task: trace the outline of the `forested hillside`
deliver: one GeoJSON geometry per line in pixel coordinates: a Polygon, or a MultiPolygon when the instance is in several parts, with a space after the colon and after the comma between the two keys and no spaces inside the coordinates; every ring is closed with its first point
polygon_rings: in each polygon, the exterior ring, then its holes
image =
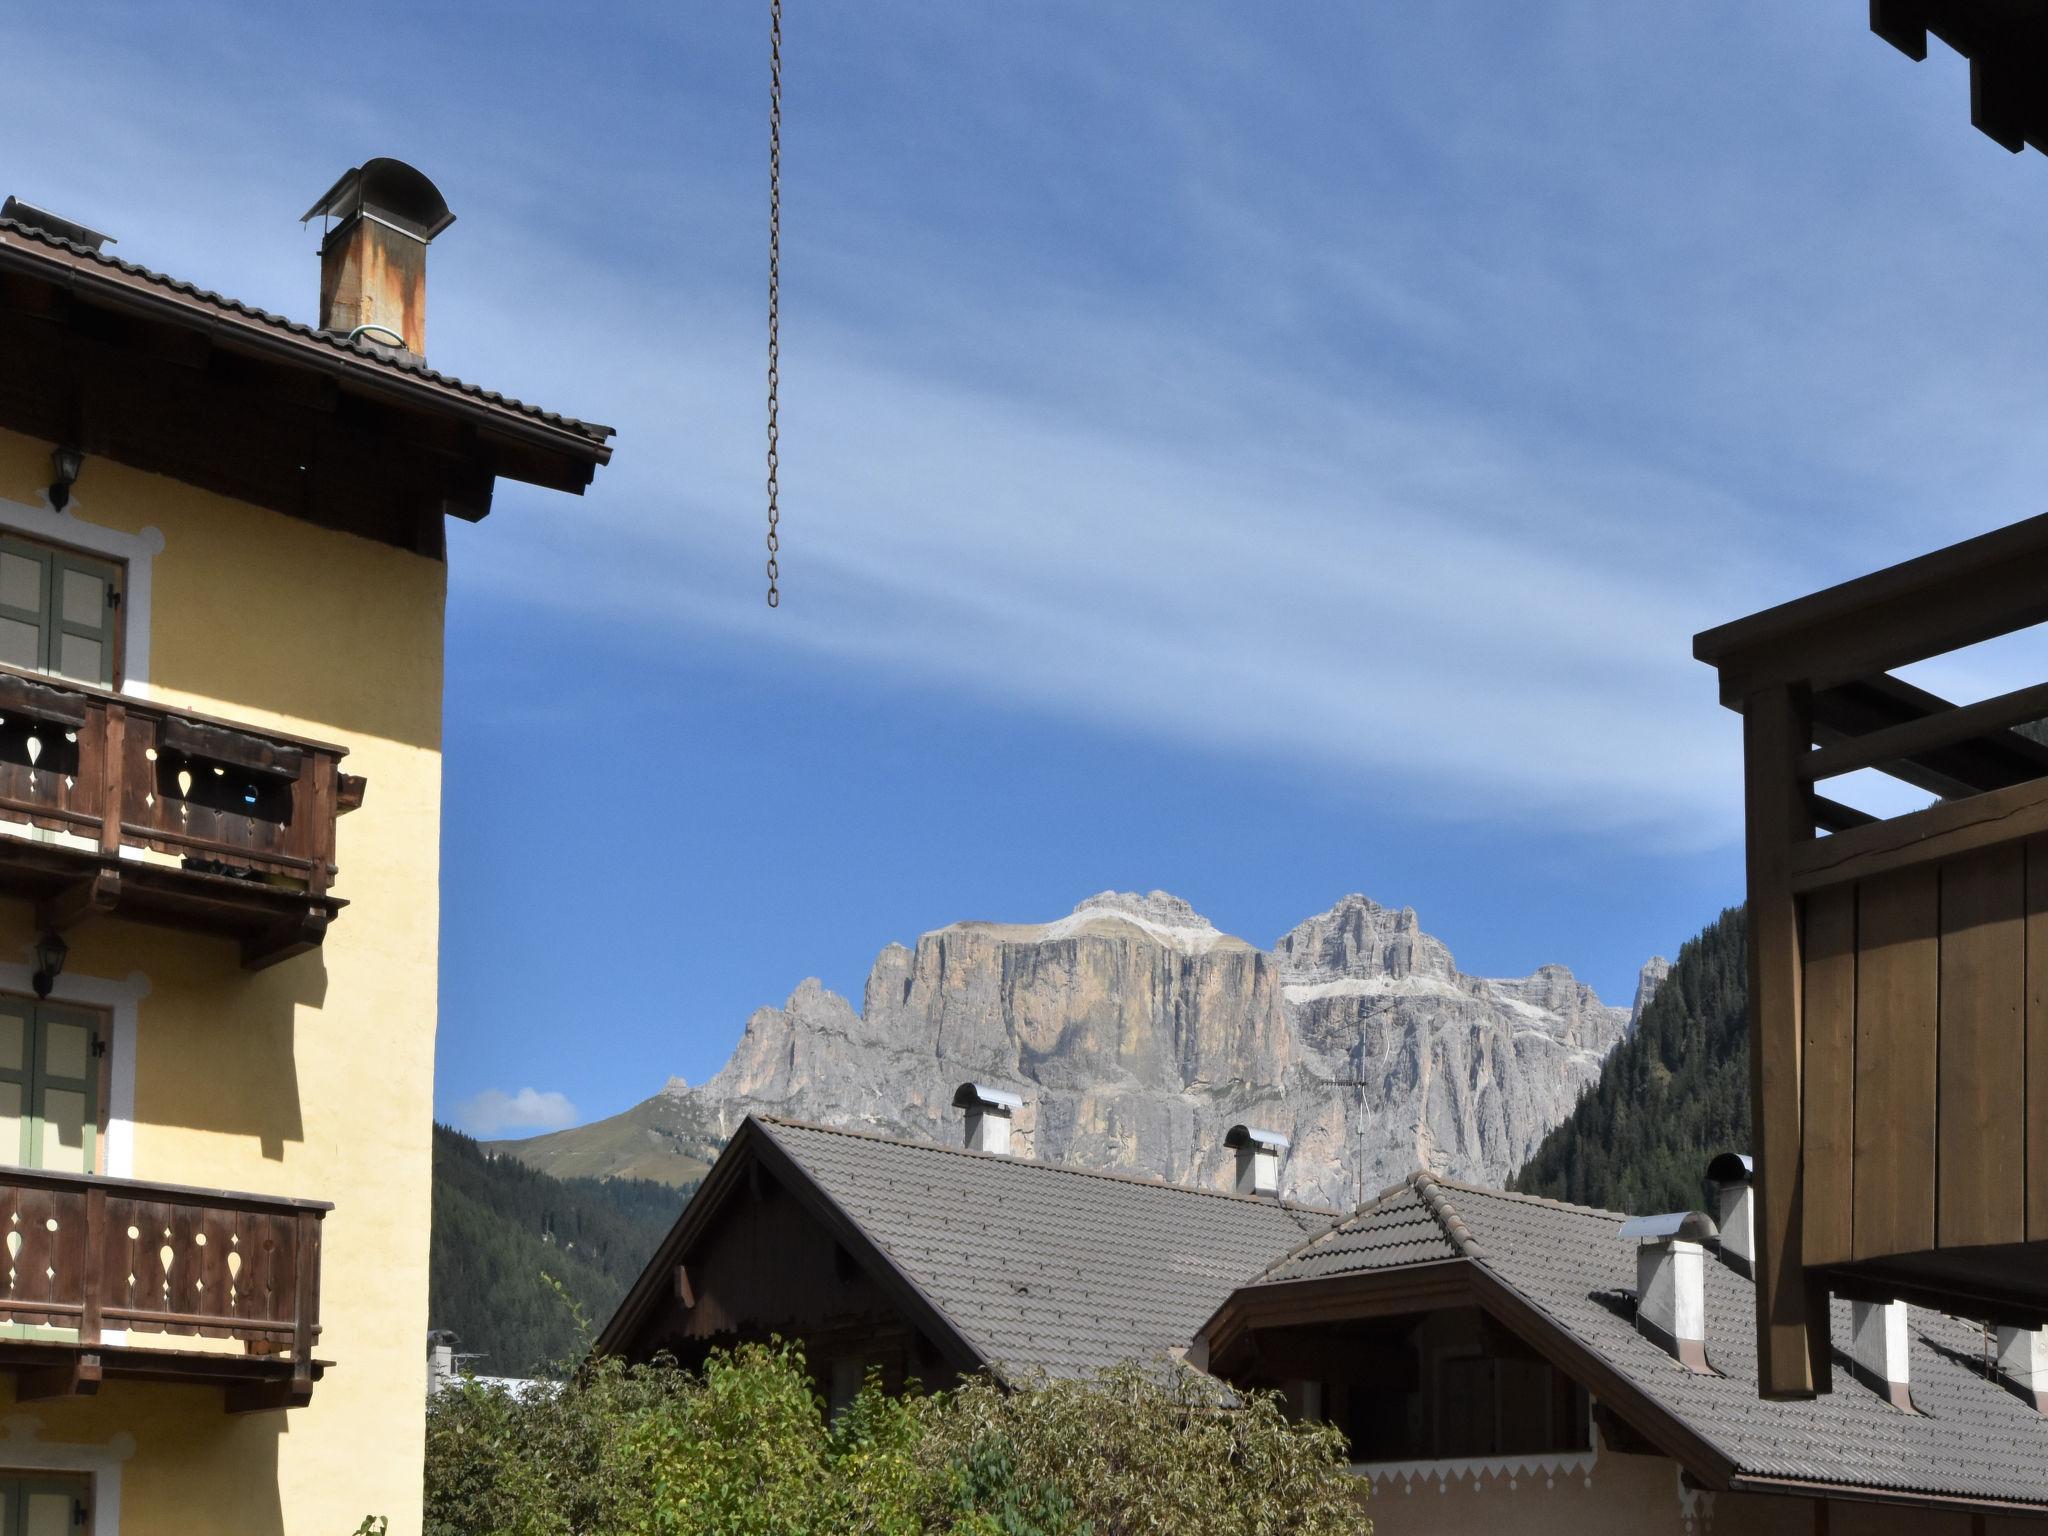
{"type": "Polygon", "coordinates": [[[1670,974],[1645,1008],[1635,1032],[1609,1055],[1595,1084],[1516,1176],[1510,1187],[1527,1192],[1638,1214],[1698,1208],[1705,1163],[1714,1152],[1750,1150],[1745,931],[1742,909],[1731,909],[1682,948],[1670,974]]]}
{"type": "Polygon", "coordinates": [[[492,1157],[467,1135],[435,1125],[429,1326],[454,1330],[478,1375],[531,1376],[580,1353],[584,1340],[552,1280],[586,1313],[593,1328],[601,1327],[685,1203],[691,1190],[639,1179],[555,1179],[505,1156],[492,1157]]]}

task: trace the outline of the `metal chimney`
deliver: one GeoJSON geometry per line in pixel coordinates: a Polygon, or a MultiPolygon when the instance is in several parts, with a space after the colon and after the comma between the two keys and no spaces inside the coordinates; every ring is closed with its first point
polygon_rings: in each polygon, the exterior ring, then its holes
{"type": "Polygon", "coordinates": [[[1910,1334],[1907,1304],[1896,1301],[1882,1303],[1858,1300],[1852,1302],[1851,1353],[1853,1375],[1898,1408],[1911,1413],[1909,1356],[1910,1334]]]}
{"type": "Polygon", "coordinates": [[[1718,1234],[1715,1223],[1701,1212],[1684,1212],[1629,1219],[1619,1230],[1619,1237],[1639,1240],[1636,1325],[1637,1329],[1692,1371],[1711,1373],[1705,1351],[1704,1243],[1718,1234]]]}
{"type": "Polygon", "coordinates": [[[303,216],[302,223],[320,217],[336,221],[325,232],[321,248],[320,330],[404,351],[417,358],[424,356],[426,246],[455,220],[438,190],[424,174],[401,161],[376,157],[345,173],[303,216]]]}
{"type": "Polygon", "coordinates": [[[1007,1156],[1011,1150],[1011,1132],[1013,1116],[1023,1103],[1021,1096],[989,1085],[967,1082],[958,1087],[952,1100],[954,1107],[965,1110],[965,1144],[968,1150],[1007,1156]]]}
{"type": "Polygon", "coordinates": [[[1235,1191],[1241,1195],[1279,1198],[1281,1161],[1291,1144],[1288,1137],[1274,1131],[1239,1124],[1231,1127],[1225,1136],[1225,1145],[1237,1153],[1235,1191]]]}
{"type": "Polygon", "coordinates": [[[1743,1275],[1753,1277],[1755,1250],[1754,1225],[1754,1163],[1749,1155],[1727,1152],[1715,1157],[1708,1166],[1706,1177],[1720,1234],[1719,1255],[1724,1262],[1743,1275]]]}

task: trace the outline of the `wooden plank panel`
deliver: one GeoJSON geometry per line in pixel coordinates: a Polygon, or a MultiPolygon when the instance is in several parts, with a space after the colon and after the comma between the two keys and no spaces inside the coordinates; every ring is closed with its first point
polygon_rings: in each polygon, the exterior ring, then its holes
{"type": "Polygon", "coordinates": [[[1809,1264],[1846,1263],[1852,1256],[1853,1229],[1856,960],[1856,888],[1837,887],[1808,896],[1803,903],[1804,984],[1802,1081],[1805,1261],[1809,1264]]]}
{"type": "Polygon", "coordinates": [[[1935,1165],[1939,934],[1939,880],[1936,868],[1898,870],[1866,881],[1858,888],[1858,966],[1854,1125],[1855,1171],[1853,1246],[1856,1259],[1919,1251],[1935,1247],[1935,1165]]]}
{"type": "Polygon", "coordinates": [[[1792,852],[1792,889],[1802,893],[1900,868],[1930,865],[1989,847],[2015,843],[2048,831],[2048,777],[1951,801],[1807,842],[1792,852]]]}
{"type": "Polygon", "coordinates": [[[2048,838],[2038,838],[2026,845],[2027,892],[2027,953],[2025,1155],[2026,1224],[2028,1241],[2048,1241],[2048,838]]]}
{"type": "Polygon", "coordinates": [[[1938,1047],[1937,1240],[1942,1248],[2019,1241],[2024,1229],[2024,1139],[2025,859],[2022,845],[2010,844],[1949,862],[1941,869],[1940,1008],[1938,1047]]]}

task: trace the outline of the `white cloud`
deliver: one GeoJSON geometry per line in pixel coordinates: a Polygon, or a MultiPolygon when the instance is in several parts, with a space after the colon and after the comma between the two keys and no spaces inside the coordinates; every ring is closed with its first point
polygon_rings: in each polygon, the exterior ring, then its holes
{"type": "Polygon", "coordinates": [[[479,1139],[560,1129],[575,1123],[579,1115],[574,1104],[562,1093],[525,1087],[509,1094],[497,1089],[485,1089],[456,1107],[454,1124],[479,1139]]]}

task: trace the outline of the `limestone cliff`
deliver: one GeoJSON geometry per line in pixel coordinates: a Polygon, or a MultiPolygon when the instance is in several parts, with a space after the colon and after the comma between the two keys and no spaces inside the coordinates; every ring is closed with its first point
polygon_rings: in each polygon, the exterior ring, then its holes
{"type": "MultiPolygon", "coordinates": [[[[679,1083],[606,1125],[609,1147],[629,1140],[641,1151],[704,1158],[753,1110],[937,1139],[959,1135],[950,1095],[967,1078],[1010,1086],[1026,1098],[1017,1138],[1024,1154],[1222,1186],[1230,1176],[1223,1132],[1242,1119],[1294,1138],[1284,1184],[1296,1198],[1344,1205],[1423,1164],[1453,1176],[1500,1184],[1570,1110],[1630,1023],[1631,1010],[1608,1006],[1560,965],[1515,980],[1467,977],[1409,909],[1391,910],[1355,894],[1290,931],[1269,951],[1222,933],[1178,899],[1157,891],[1148,896],[1102,893],[1048,924],[959,923],[882,950],[859,1007],[808,980],[781,1007],[756,1010],[725,1068],[699,1087],[679,1083]]],[[[544,1167],[589,1161],[581,1127],[503,1147],[544,1167]]]]}

